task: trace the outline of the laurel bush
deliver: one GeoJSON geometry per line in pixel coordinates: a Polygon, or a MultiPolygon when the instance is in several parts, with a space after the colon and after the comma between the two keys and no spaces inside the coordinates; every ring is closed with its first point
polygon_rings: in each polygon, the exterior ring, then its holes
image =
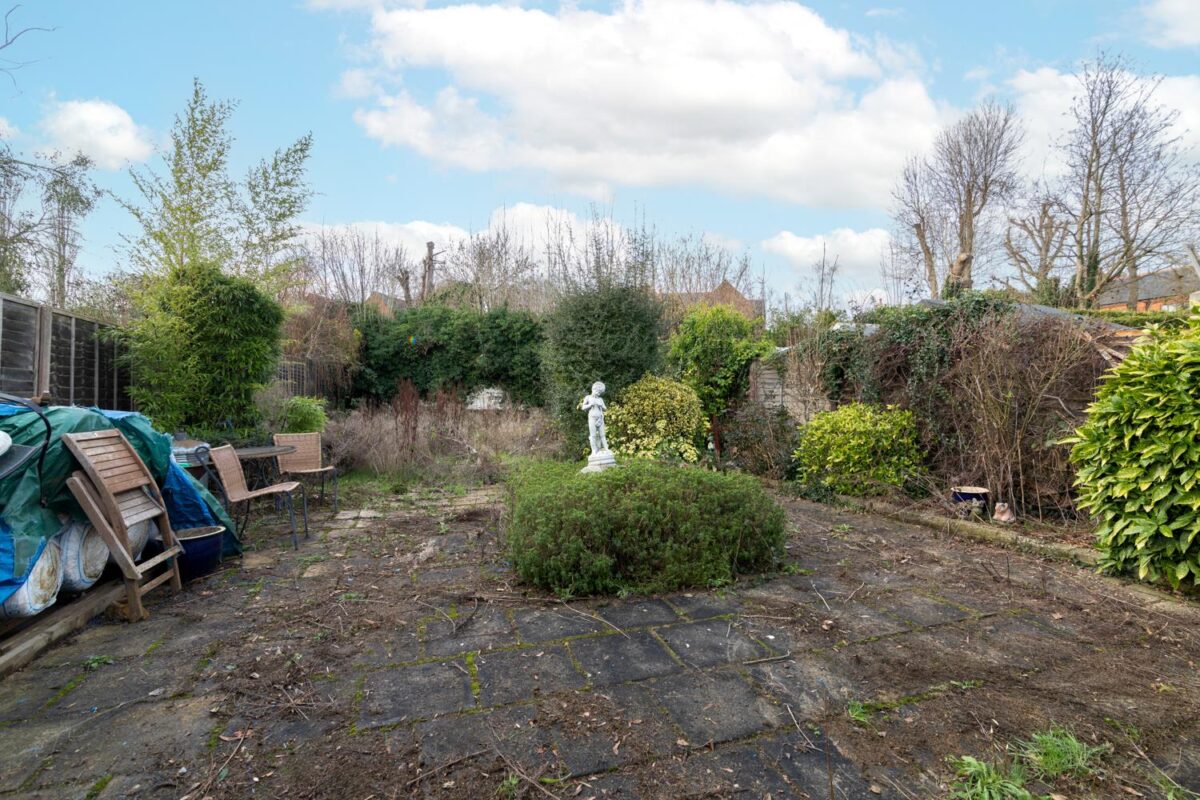
{"type": "Polygon", "coordinates": [[[1135,573],[1139,579],[1200,587],[1200,318],[1194,316],[1184,328],[1176,331],[1153,329],[1109,375],[1090,407],[1087,420],[1070,442],[1081,506],[1095,517],[1101,568],[1114,572],[1135,573]]]}

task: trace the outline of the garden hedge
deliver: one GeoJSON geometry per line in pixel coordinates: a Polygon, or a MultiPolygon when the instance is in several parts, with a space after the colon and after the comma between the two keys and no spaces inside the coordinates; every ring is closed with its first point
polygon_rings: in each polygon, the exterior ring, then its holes
{"type": "Polygon", "coordinates": [[[522,580],[565,596],[662,591],[727,584],[743,573],[770,570],[781,560],[785,535],[783,511],[752,477],[635,460],[597,474],[579,474],[578,465],[537,461],[514,468],[509,480],[508,544],[514,568],[522,580]]]}

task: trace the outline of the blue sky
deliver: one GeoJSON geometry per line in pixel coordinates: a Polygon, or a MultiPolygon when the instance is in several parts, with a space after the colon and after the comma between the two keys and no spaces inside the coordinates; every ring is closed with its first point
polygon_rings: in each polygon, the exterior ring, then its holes
{"type": "MultiPolygon", "coordinates": [[[[484,228],[499,207],[525,222],[552,207],[583,216],[595,202],[626,223],[642,211],[662,232],[705,233],[746,249],[776,291],[794,290],[823,240],[842,257],[846,289],[872,289],[878,250],[888,227],[889,186],[904,156],[926,146],[936,130],[988,92],[1012,100],[1027,118],[1029,170],[1034,173],[1070,99],[1069,72],[1100,47],[1127,53],[1145,69],[1169,76],[1161,100],[1182,109],[1190,143],[1200,120],[1200,0],[1137,2],[879,2],[747,3],[665,0],[620,4],[419,4],[378,0],[277,0],[184,2],[40,0],[17,9],[15,23],[55,28],[22,38],[11,57],[27,62],[0,91],[0,128],[17,149],[81,149],[98,160],[98,182],[119,196],[130,196],[129,164],[154,164],[174,115],[184,104],[195,75],[213,96],[240,102],[232,123],[238,170],[310,130],[316,140],[309,174],[317,195],[304,219],[320,223],[382,222],[385,233],[411,243],[484,228]]],[[[132,231],[130,218],[110,199],[86,222],[82,263],[94,275],[120,263],[120,234],[132,231]]]]}

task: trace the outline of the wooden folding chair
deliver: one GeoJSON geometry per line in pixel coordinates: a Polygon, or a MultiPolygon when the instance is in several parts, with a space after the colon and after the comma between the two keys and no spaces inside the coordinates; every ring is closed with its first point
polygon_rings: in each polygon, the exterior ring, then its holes
{"type": "Polygon", "coordinates": [[[279,472],[283,475],[301,480],[307,477],[320,477],[320,490],[318,503],[324,503],[326,477],[332,478],[333,506],[334,514],[338,509],[338,472],[334,465],[322,465],[321,433],[308,433],[276,434],[272,437],[276,446],[291,446],[295,448],[294,452],[277,457],[279,472]]]}
{"type": "Polygon", "coordinates": [[[95,528],[103,537],[122,572],[126,588],[128,619],[135,621],[148,617],[141,597],[168,580],[176,592],[182,588],[177,558],[182,551],[171,527],[162,497],[149,471],[132,446],[119,430],[110,430],[62,435],[62,440],[84,470],[74,472],[67,485],[95,528]],[[128,542],[130,526],[155,519],[163,541],[163,552],[138,564],[128,542]],[[164,564],[165,570],[151,578],[150,572],[164,564]]]}

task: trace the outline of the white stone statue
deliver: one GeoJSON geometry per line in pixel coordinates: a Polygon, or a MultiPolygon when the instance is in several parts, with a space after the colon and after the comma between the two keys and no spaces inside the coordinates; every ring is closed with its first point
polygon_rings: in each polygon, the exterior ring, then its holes
{"type": "Polygon", "coordinates": [[[591,393],[583,398],[578,408],[588,412],[589,439],[591,450],[587,465],[581,472],[598,472],[617,464],[608,447],[604,417],[606,406],[602,396],[605,391],[605,385],[598,380],[592,385],[591,393]]]}

